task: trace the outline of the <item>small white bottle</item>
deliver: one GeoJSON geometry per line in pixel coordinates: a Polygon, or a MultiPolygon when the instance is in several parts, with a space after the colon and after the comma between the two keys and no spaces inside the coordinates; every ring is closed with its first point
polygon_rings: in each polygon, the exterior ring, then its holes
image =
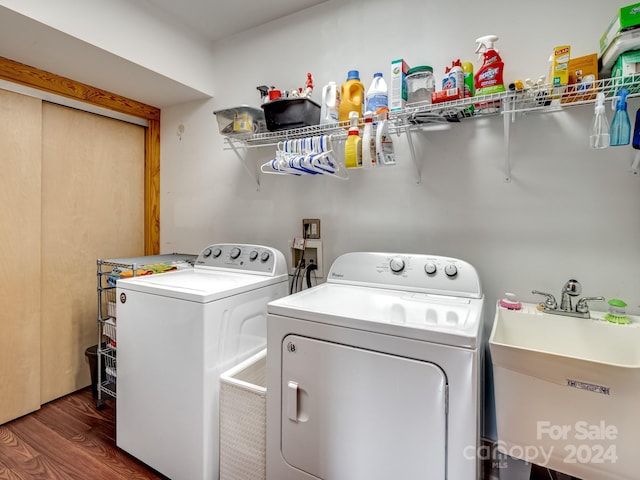
{"type": "Polygon", "coordinates": [[[377,114],[381,108],[388,108],[388,88],[381,72],[375,73],[372,81],[366,93],[365,102],[365,111],[368,111],[377,114]]]}
{"type": "Polygon", "coordinates": [[[376,147],[377,165],[381,166],[392,165],[396,164],[393,141],[389,131],[389,127],[388,116],[385,111],[385,114],[381,115],[378,122],[376,137],[376,147]]]}
{"type": "Polygon", "coordinates": [[[366,169],[375,166],[377,162],[376,153],[376,138],[373,132],[373,114],[371,111],[367,111],[364,115],[364,124],[362,140],[362,167],[366,169]]]}
{"type": "Polygon", "coordinates": [[[320,124],[334,124],[338,123],[340,98],[340,92],[335,81],[331,81],[323,88],[322,95],[321,111],[320,120],[320,124]]]}

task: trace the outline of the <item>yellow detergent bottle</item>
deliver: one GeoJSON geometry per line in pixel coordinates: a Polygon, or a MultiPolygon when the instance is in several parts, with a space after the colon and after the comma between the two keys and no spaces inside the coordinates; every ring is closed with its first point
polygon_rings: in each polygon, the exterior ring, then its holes
{"type": "Polygon", "coordinates": [[[349,128],[348,135],[345,146],[345,168],[357,168],[362,167],[362,144],[358,124],[359,121],[357,112],[352,111],[349,117],[351,124],[349,128]]]}
{"type": "Polygon", "coordinates": [[[364,85],[360,80],[358,70],[352,70],[348,72],[347,81],[341,84],[339,114],[339,121],[342,122],[350,119],[350,113],[353,111],[357,112],[358,118],[363,117],[363,104],[365,89],[364,85]]]}

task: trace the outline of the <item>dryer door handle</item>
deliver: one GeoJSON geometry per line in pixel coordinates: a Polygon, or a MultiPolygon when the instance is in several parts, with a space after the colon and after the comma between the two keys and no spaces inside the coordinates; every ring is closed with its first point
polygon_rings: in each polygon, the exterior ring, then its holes
{"type": "Polygon", "coordinates": [[[295,422],[298,422],[298,382],[288,381],[287,386],[287,415],[289,419],[295,422]]]}

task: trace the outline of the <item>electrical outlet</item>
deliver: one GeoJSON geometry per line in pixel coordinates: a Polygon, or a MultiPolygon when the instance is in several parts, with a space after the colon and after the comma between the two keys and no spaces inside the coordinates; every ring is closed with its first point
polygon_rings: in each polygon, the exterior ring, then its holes
{"type": "Polygon", "coordinates": [[[320,219],[302,219],[302,227],[303,237],[310,239],[321,239],[320,230],[320,219]]]}
{"type": "Polygon", "coordinates": [[[318,278],[324,278],[323,269],[323,262],[322,241],[314,239],[306,239],[304,250],[295,249],[294,241],[290,241],[289,245],[291,249],[291,253],[290,274],[295,274],[296,268],[300,262],[304,251],[304,264],[304,268],[308,267],[310,263],[314,263],[318,266],[315,275],[318,278]]]}

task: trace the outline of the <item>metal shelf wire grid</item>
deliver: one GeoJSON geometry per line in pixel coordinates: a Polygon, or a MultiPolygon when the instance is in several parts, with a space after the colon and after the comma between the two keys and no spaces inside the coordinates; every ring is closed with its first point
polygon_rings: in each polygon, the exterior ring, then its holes
{"type": "MultiPolygon", "coordinates": [[[[437,104],[423,103],[410,104],[401,111],[390,112],[389,117],[392,132],[397,132],[420,129],[431,124],[467,118],[477,118],[510,113],[524,113],[538,111],[555,111],[569,107],[595,103],[597,93],[602,92],[608,100],[613,98],[621,88],[626,88],[629,93],[628,98],[640,96],[640,74],[619,78],[608,78],[593,82],[588,89],[584,84],[577,84],[560,87],[548,84],[542,85],[519,91],[510,91],[461,99],[437,104]],[[479,111],[470,107],[479,105],[490,106],[479,111]]],[[[239,146],[247,148],[269,146],[275,146],[286,140],[324,135],[331,135],[335,140],[346,139],[349,122],[345,121],[337,124],[325,125],[315,125],[288,130],[250,134],[242,134],[225,137],[225,150],[235,149],[239,146]]]]}

